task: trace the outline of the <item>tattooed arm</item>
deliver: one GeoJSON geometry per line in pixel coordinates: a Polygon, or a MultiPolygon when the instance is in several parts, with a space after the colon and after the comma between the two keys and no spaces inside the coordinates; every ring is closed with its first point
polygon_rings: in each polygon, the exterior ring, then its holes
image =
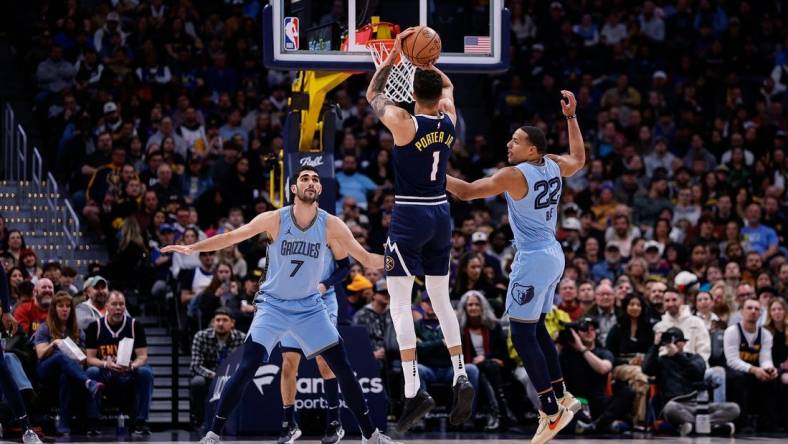
{"type": "Polygon", "coordinates": [[[398,34],[393,48],[386,60],[376,71],[371,80],[366,95],[367,99],[374,112],[379,119],[391,132],[396,145],[403,145],[409,143],[415,135],[416,128],[408,112],[398,106],[384,94],[386,84],[394,66],[394,61],[400,56],[402,40],[414,31],[410,28],[398,34]]]}

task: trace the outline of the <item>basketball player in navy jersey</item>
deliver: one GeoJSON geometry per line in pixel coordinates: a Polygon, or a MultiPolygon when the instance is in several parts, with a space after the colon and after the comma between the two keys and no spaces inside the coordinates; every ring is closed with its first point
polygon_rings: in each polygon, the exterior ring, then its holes
{"type": "MultiPolygon", "coordinates": [[[[326,254],[332,254],[339,263],[338,270],[348,265],[348,253],[367,267],[383,269],[384,257],[367,252],[354,238],[348,227],[338,218],[318,208],[317,201],[322,190],[319,176],[315,168],[303,165],[294,175],[290,191],[295,195],[293,204],[280,209],[259,214],[253,220],[237,229],[209,238],[191,245],[172,245],[161,249],[165,253],[172,251],[184,254],[220,250],[266,231],[273,240],[268,250],[267,278],[256,295],[256,311],[245,342],[241,363],[224,388],[210,430],[200,442],[204,444],[219,444],[221,431],[227,419],[240,400],[246,387],[261,364],[267,361],[271,350],[287,333],[292,335],[307,358],[321,355],[338,380],[344,399],[358,421],[364,444],[394,444],[392,440],[374,427],[360,386],[350,365],[340,336],[331,321],[319,291],[326,254]]],[[[333,277],[325,280],[332,285],[337,283],[333,277]]]]}
{"type": "Polygon", "coordinates": [[[552,307],[556,287],[565,268],[563,250],[554,235],[562,186],[562,177],[572,176],[585,165],[585,156],[583,138],[575,115],[576,101],[573,93],[563,90],[562,111],[567,120],[570,149],[568,156],[547,154],[546,137],[540,128],[525,125],[515,131],[508,145],[508,162],[514,165],[499,170],[492,176],[470,183],[448,176],[448,191],[464,200],[491,197],[503,193],[507,201],[509,219],[514,235],[515,255],[507,294],[506,309],[511,321],[512,340],[539,395],[541,406],[539,426],[532,440],[532,444],[542,444],[553,438],[572,418],[581,405],[565,388],[557,353],[553,342],[544,325],[545,317],[552,307]]]}
{"type": "MultiPolygon", "coordinates": [[[[0,389],[11,408],[12,413],[16,417],[20,427],[23,431],[22,441],[26,444],[41,444],[42,442],[36,433],[32,430],[29,417],[28,417],[24,403],[19,390],[5,362],[3,346],[0,344],[0,389]]],[[[0,307],[2,310],[2,323],[1,327],[5,330],[12,333],[18,328],[18,324],[11,314],[10,309],[9,290],[7,277],[4,269],[0,266],[0,307]]]]}
{"type": "Polygon", "coordinates": [[[394,62],[400,56],[402,40],[416,30],[411,27],[398,35],[389,57],[378,69],[372,79],[367,92],[367,98],[378,118],[391,131],[395,146],[392,153],[395,179],[395,200],[385,252],[385,270],[390,299],[390,310],[399,345],[405,385],[405,403],[397,427],[400,432],[406,431],[434,407],[435,402],[425,390],[420,390],[416,349],[417,343],[411,309],[411,295],[415,276],[425,276],[425,284],[444,336],[454,371],[453,380],[454,403],[449,418],[453,425],[463,424],[471,416],[474,393],[464,367],[459,324],[449,298],[449,271],[452,223],[446,193],[446,171],[455,135],[456,112],[453,99],[453,86],[448,77],[435,67],[416,70],[413,81],[414,115],[393,103],[383,92],[394,62]]]}

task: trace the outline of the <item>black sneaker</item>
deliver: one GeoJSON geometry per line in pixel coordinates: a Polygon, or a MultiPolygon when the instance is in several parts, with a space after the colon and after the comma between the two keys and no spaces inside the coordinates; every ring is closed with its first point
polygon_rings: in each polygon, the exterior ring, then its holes
{"type": "Polygon", "coordinates": [[[325,434],[321,439],[321,444],[338,444],[344,436],[345,432],[340,422],[338,421],[332,421],[328,426],[326,430],[325,434]]]}
{"type": "Polygon", "coordinates": [[[288,425],[285,421],[281,430],[280,435],[277,441],[278,444],[293,444],[294,441],[300,437],[302,433],[296,422],[294,422],[288,425]]]}
{"type": "Polygon", "coordinates": [[[89,426],[87,429],[87,436],[92,437],[94,437],[102,435],[101,431],[97,426],[93,425],[94,426],[89,426]]]}
{"type": "Polygon", "coordinates": [[[404,433],[427,414],[431,410],[435,407],[435,402],[431,396],[424,390],[420,390],[414,398],[406,398],[399,421],[397,425],[397,429],[400,433],[404,433]]]}
{"type": "Polygon", "coordinates": [[[453,405],[449,416],[449,420],[452,425],[460,425],[469,419],[472,412],[474,397],[474,390],[466,375],[462,375],[457,378],[457,381],[453,388],[453,405]]]}
{"type": "Polygon", "coordinates": [[[135,422],[133,434],[137,436],[148,436],[152,433],[146,421],[142,420],[139,420],[135,422]]]}

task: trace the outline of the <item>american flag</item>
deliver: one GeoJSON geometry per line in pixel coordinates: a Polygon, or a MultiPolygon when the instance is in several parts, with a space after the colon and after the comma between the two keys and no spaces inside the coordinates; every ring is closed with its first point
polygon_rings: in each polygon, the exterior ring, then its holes
{"type": "Polygon", "coordinates": [[[486,36],[464,36],[464,53],[471,54],[489,54],[491,51],[491,41],[490,37],[486,36]]]}

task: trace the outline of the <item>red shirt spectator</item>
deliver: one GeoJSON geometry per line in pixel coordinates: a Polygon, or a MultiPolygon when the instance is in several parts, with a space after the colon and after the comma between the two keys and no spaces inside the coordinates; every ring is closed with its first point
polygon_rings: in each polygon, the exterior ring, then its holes
{"type": "Polygon", "coordinates": [[[42,278],[37,281],[34,291],[34,298],[28,302],[20,304],[13,313],[14,317],[27,334],[33,334],[42,323],[46,321],[50,304],[54,293],[54,287],[52,281],[47,278],[42,278]]]}

